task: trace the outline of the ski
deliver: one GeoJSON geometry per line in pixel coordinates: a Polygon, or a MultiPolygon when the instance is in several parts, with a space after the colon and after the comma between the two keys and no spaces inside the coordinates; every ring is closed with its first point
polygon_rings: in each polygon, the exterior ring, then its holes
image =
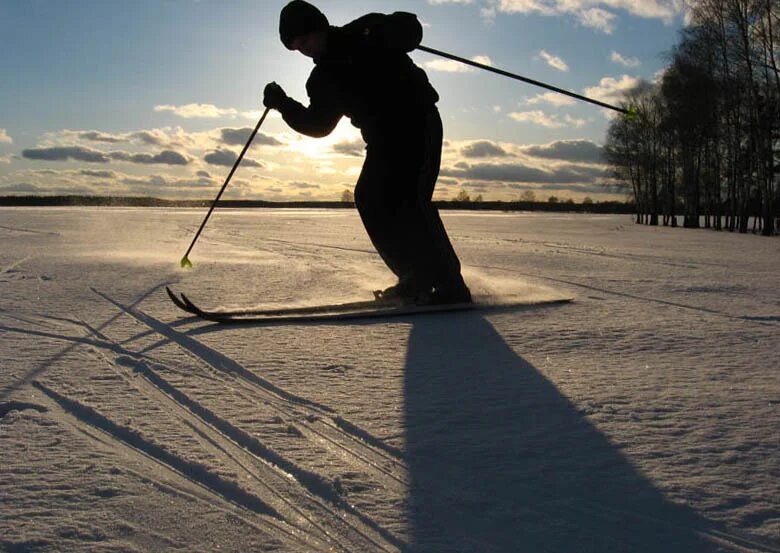
{"type": "Polygon", "coordinates": [[[225,324],[240,324],[330,322],[352,321],[366,319],[377,319],[465,311],[510,311],[527,310],[547,306],[559,305],[571,302],[571,298],[548,300],[537,302],[520,301],[504,303],[483,303],[487,298],[475,298],[475,303],[464,303],[433,305],[389,305],[375,300],[285,309],[217,311],[204,310],[197,306],[183,294],[178,298],[172,291],[167,290],[172,301],[183,310],[205,320],[225,324]]]}
{"type": "Polygon", "coordinates": [[[339,311],[365,309],[383,307],[395,307],[395,305],[386,301],[374,300],[360,300],[351,302],[284,308],[255,309],[219,310],[209,310],[203,309],[194,304],[185,294],[181,293],[179,298],[168,286],[166,292],[173,303],[182,310],[192,314],[224,317],[263,316],[301,315],[339,311]]]}

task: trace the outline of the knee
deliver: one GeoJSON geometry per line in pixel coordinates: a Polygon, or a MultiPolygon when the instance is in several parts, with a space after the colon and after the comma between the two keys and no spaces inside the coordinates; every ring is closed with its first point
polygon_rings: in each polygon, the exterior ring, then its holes
{"type": "Polygon", "coordinates": [[[383,205],[382,200],[377,193],[376,187],[368,186],[362,186],[358,185],[355,190],[355,204],[359,212],[364,213],[368,213],[375,212],[382,209],[383,205]]]}
{"type": "Polygon", "coordinates": [[[354,191],[354,201],[357,208],[361,209],[365,208],[367,201],[367,195],[363,186],[357,185],[354,191]]]}

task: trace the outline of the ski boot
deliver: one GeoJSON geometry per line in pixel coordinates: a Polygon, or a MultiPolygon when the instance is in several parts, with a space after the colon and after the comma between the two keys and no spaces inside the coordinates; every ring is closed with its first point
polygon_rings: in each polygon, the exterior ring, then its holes
{"type": "Polygon", "coordinates": [[[458,304],[469,304],[473,302],[469,288],[461,278],[458,282],[435,287],[429,299],[429,305],[435,305],[458,304]]]}
{"type": "Polygon", "coordinates": [[[433,291],[433,286],[423,286],[413,279],[409,278],[401,278],[398,283],[383,290],[374,291],[374,295],[377,302],[390,304],[405,305],[422,305],[429,304],[433,291]]]}

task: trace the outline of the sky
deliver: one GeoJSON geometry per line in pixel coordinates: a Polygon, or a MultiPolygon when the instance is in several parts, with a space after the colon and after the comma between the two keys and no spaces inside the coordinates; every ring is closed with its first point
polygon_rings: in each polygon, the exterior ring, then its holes
{"type": "MultiPolygon", "coordinates": [[[[0,195],[80,194],[146,196],[180,199],[214,198],[262,112],[262,91],[267,82],[277,81],[289,95],[307,104],[305,85],[313,61],[283,47],[278,36],[278,17],[285,0],[0,0],[0,195]]],[[[315,0],[332,25],[342,25],[368,12],[414,12],[424,26],[424,45],[612,103],[640,82],[657,79],[685,21],[681,0],[315,0]]],[[[540,201],[552,196],[580,201],[587,196],[596,201],[626,198],[609,183],[601,152],[611,116],[607,110],[416,50],[410,56],[425,70],[438,93],[445,132],[443,161],[435,198],[450,199],[462,191],[489,200],[513,200],[530,191],[540,201]]],[[[365,154],[360,134],[345,117],[329,137],[314,140],[295,133],[272,111],[234,177],[224,197],[258,200],[334,200],[354,187],[365,154]]]]}

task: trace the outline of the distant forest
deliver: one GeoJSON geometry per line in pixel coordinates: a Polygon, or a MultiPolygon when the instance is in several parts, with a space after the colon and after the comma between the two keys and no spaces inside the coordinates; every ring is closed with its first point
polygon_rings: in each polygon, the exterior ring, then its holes
{"type": "Polygon", "coordinates": [[[698,228],[702,222],[706,228],[773,235],[780,229],[780,33],[780,0],[690,0],[692,23],[682,31],[679,42],[669,54],[670,64],[659,82],[634,92],[625,105],[634,107],[638,115],[614,120],[609,129],[605,149],[614,176],[630,188],[638,212],[637,223],[677,225],[677,214],[682,215],[684,227],[698,228]]]}
{"type": "MultiPolygon", "coordinates": [[[[435,202],[440,209],[510,211],[529,211],[631,214],[635,212],[635,206],[631,203],[611,201],[607,202],[596,202],[585,200],[582,204],[571,201],[558,201],[552,196],[547,202],[531,201],[506,201],[455,200],[435,202]]],[[[194,208],[208,208],[214,200],[172,200],[147,197],[77,196],[0,196],[0,206],[92,206],[115,207],[194,208]]],[[[310,201],[276,202],[248,200],[221,200],[217,207],[228,208],[336,208],[347,209],[355,207],[352,201],[310,201]]]]}

